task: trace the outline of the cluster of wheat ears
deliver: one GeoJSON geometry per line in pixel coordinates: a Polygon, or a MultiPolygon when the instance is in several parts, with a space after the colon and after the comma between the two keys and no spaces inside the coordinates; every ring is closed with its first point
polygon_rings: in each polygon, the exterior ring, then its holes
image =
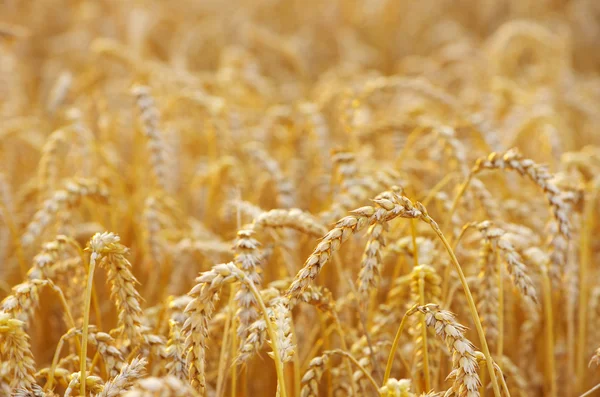
{"type": "Polygon", "coordinates": [[[600,2],[593,0],[414,1],[290,0],[238,1],[2,0],[0,8],[0,396],[94,396],[295,397],[538,396],[567,397],[600,395],[600,248],[598,215],[600,204],[600,2]]]}

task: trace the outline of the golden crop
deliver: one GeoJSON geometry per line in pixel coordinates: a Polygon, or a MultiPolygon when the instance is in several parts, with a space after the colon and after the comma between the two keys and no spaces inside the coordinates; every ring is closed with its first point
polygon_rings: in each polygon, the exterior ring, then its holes
{"type": "Polygon", "coordinates": [[[316,397],[517,396],[571,397],[600,395],[600,255],[598,214],[600,202],[600,2],[593,0],[331,0],[172,0],[0,0],[0,396],[316,397]]]}

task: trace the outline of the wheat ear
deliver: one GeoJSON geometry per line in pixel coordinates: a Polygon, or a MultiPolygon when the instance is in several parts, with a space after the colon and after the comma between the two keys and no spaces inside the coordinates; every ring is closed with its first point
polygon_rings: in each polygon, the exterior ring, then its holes
{"type": "Polygon", "coordinates": [[[123,394],[123,397],[200,397],[200,395],[186,383],[174,376],[169,375],[164,377],[149,377],[138,380],[131,388],[131,389],[123,394]]]}
{"type": "Polygon", "coordinates": [[[60,129],[51,133],[48,137],[42,149],[42,153],[38,167],[38,189],[40,193],[40,197],[44,197],[57,181],[58,177],[58,166],[59,152],[64,146],[68,144],[68,135],[65,130],[60,129]]]}
{"type": "Polygon", "coordinates": [[[379,196],[373,200],[376,206],[367,206],[351,211],[351,215],[345,217],[338,221],[333,229],[326,234],[306,261],[304,267],[299,271],[294,280],[287,293],[290,297],[295,297],[305,289],[317,276],[324,265],[328,262],[331,257],[350,236],[358,232],[368,225],[389,221],[397,217],[410,218],[415,218],[420,216],[421,214],[406,197],[396,194],[392,194],[393,199],[386,198],[379,196]]]}
{"type": "Polygon", "coordinates": [[[561,195],[561,191],[552,181],[552,174],[548,171],[547,167],[537,164],[533,160],[525,158],[515,149],[511,149],[502,154],[496,153],[491,153],[488,157],[479,158],[476,162],[465,182],[462,184],[458,193],[454,200],[448,217],[452,216],[456,209],[459,201],[469,185],[472,178],[477,174],[486,169],[502,169],[513,170],[517,172],[522,176],[526,177],[541,188],[546,195],[549,204],[553,211],[554,217],[558,225],[558,231],[561,238],[557,238],[553,239],[553,246],[552,261],[555,266],[552,273],[555,278],[561,275],[564,269],[566,262],[566,253],[570,236],[570,226],[569,221],[570,207],[563,199],[561,195]]]}
{"type": "Polygon", "coordinates": [[[452,388],[454,393],[458,396],[475,397],[479,396],[479,388],[481,384],[478,374],[478,366],[477,361],[474,355],[475,351],[472,344],[464,335],[466,328],[457,322],[452,314],[446,311],[440,310],[437,305],[418,306],[417,310],[425,314],[426,325],[434,329],[437,335],[445,342],[447,346],[453,353],[452,359],[453,369],[449,376],[454,379],[452,388]]]}
{"type": "Polygon", "coordinates": [[[27,226],[26,230],[21,239],[21,242],[24,247],[30,247],[35,241],[51,223],[56,220],[56,217],[59,212],[77,206],[85,196],[101,203],[107,203],[108,197],[106,189],[97,180],[91,179],[76,178],[66,182],[64,188],[56,191],[47,199],[43,203],[41,207],[35,214],[32,220],[27,226]]]}
{"type": "MultiPolygon", "coordinates": [[[[260,273],[262,265],[262,259],[259,252],[260,244],[253,236],[255,233],[251,228],[239,230],[234,245],[235,256],[234,262],[238,268],[242,269],[246,275],[255,285],[260,286],[261,282],[261,278],[260,273]]],[[[236,294],[235,299],[239,308],[237,314],[239,324],[237,332],[240,340],[244,340],[247,336],[247,330],[250,324],[256,320],[258,316],[256,300],[249,288],[246,284],[242,284],[236,294]]]]}
{"type": "Polygon", "coordinates": [[[339,355],[350,360],[369,381],[372,386],[377,390],[379,389],[378,385],[369,373],[359,361],[349,353],[339,349],[322,352],[324,353],[320,356],[313,358],[309,364],[309,367],[302,379],[301,397],[318,397],[319,383],[322,376],[325,370],[330,357],[334,355],[339,355]]]}
{"type": "Polygon", "coordinates": [[[164,190],[169,186],[167,180],[167,159],[166,146],[159,126],[160,122],[160,113],[153,98],[150,87],[138,85],[132,88],[131,92],[135,97],[142,125],[142,130],[147,139],[147,147],[150,154],[150,161],[153,173],[157,186],[164,190]]]}
{"type": "Polygon", "coordinates": [[[106,382],[101,392],[95,397],[116,397],[121,395],[121,393],[132,387],[133,383],[144,375],[145,369],[148,361],[144,358],[135,358],[130,362],[122,367],[120,373],[110,380],[106,382]]]}
{"type": "MultiPolygon", "coordinates": [[[[269,317],[269,312],[253,282],[242,270],[238,269],[233,262],[213,266],[211,271],[204,272],[196,280],[197,284],[188,294],[193,298],[185,310],[189,317],[185,321],[184,327],[187,337],[186,342],[187,360],[189,368],[189,380],[193,387],[199,390],[201,394],[206,390],[205,367],[205,357],[208,335],[208,320],[214,310],[214,304],[220,290],[225,284],[238,281],[246,285],[260,308],[265,320],[268,334],[271,341],[278,341],[277,333],[269,317]]],[[[283,365],[279,351],[279,343],[272,343],[273,352],[272,356],[275,362],[280,393],[281,397],[287,396],[283,371],[283,365]]]]}
{"type": "Polygon", "coordinates": [[[13,318],[7,313],[0,312],[0,335],[4,339],[0,346],[0,355],[7,362],[12,373],[12,379],[10,383],[11,388],[23,388],[30,389],[35,382],[35,364],[30,346],[29,337],[23,329],[24,325],[22,321],[13,318]]]}
{"type": "Polygon", "coordinates": [[[385,233],[388,228],[387,223],[375,223],[368,228],[368,240],[364,251],[357,283],[358,287],[358,292],[362,301],[367,303],[369,291],[377,287],[380,275],[380,270],[382,263],[382,257],[381,252],[385,244],[385,233]]]}
{"type": "Polygon", "coordinates": [[[528,298],[537,303],[537,296],[533,282],[529,276],[527,269],[520,254],[513,247],[509,239],[505,237],[505,231],[496,227],[489,221],[485,221],[478,224],[477,227],[484,237],[492,246],[504,259],[508,270],[511,275],[514,284],[519,290],[523,296],[528,298]]]}

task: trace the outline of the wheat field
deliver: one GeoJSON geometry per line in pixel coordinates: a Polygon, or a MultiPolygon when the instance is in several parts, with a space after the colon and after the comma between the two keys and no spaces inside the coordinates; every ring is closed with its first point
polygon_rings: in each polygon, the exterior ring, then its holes
{"type": "Polygon", "coordinates": [[[0,0],[0,396],[321,397],[367,396],[398,397],[600,396],[600,223],[600,2],[596,0],[229,0],[0,0]]]}

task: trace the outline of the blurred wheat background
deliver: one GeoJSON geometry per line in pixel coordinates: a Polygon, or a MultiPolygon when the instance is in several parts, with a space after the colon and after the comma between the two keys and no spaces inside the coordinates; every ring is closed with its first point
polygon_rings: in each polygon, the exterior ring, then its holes
{"type": "Polygon", "coordinates": [[[330,396],[592,396],[600,379],[600,251],[598,218],[600,179],[600,0],[370,0],[141,1],[135,0],[0,0],[0,300],[0,396],[330,396]]]}

